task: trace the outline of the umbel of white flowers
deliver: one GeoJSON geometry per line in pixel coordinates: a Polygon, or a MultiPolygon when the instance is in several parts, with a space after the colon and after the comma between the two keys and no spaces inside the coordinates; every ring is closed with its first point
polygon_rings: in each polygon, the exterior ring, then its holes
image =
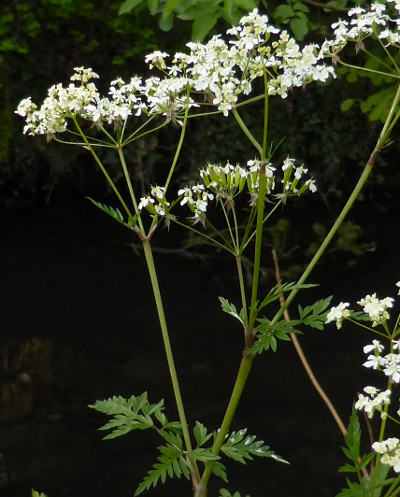
{"type": "Polygon", "coordinates": [[[271,25],[267,16],[260,15],[256,9],[240,20],[239,25],[227,30],[225,40],[218,34],[205,43],[188,43],[189,53],[175,53],[171,58],[167,53],[158,51],[146,56],[146,63],[161,70],[162,77],[154,76],[144,79],[135,75],[128,83],[119,78],[112,81],[107,96],[102,96],[93,81],[99,77],[91,68],[76,67],[70,83],[65,88],[61,83],[51,86],[43,104],[39,107],[28,98],[21,101],[16,112],[26,120],[24,132],[32,135],[45,134],[50,138],[67,130],[70,118],[79,117],[92,122],[98,126],[105,124],[119,124],[132,116],[149,115],[159,115],[179,123],[179,118],[186,106],[214,105],[226,116],[242,95],[250,95],[254,79],[267,76],[267,94],[286,98],[290,89],[304,86],[313,81],[325,81],[331,76],[335,76],[334,67],[322,61],[326,56],[318,44],[307,44],[302,49],[286,30],[280,30],[271,25]]]}
{"type": "MultiPolygon", "coordinates": [[[[275,190],[276,184],[275,168],[269,163],[265,164],[257,159],[247,161],[247,167],[243,167],[238,164],[234,166],[228,162],[224,165],[208,164],[205,169],[200,170],[200,176],[201,182],[191,186],[185,186],[178,191],[178,199],[181,206],[186,205],[194,215],[192,219],[195,223],[199,222],[204,223],[208,207],[210,201],[222,201],[229,207],[232,200],[244,190],[250,197],[250,205],[255,205],[259,191],[259,176],[260,170],[263,164],[267,180],[266,195],[272,194],[275,190]]],[[[283,161],[282,168],[283,176],[281,180],[282,186],[282,193],[274,194],[277,198],[301,195],[307,191],[315,192],[317,189],[314,178],[304,178],[308,171],[302,164],[296,166],[295,159],[288,157],[283,161]]],[[[164,187],[158,186],[152,186],[149,194],[141,198],[138,206],[139,210],[146,209],[150,214],[168,218],[170,209],[174,205],[167,201],[165,197],[166,191],[164,187]]]]}

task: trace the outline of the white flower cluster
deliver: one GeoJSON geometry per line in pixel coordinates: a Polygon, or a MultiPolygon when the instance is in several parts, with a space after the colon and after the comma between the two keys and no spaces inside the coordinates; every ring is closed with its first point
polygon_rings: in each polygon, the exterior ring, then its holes
{"type": "MultiPolygon", "coordinates": [[[[208,164],[206,168],[200,171],[200,176],[203,183],[191,187],[187,187],[179,191],[177,195],[184,195],[180,205],[187,204],[195,214],[195,218],[203,218],[207,208],[208,200],[224,200],[229,208],[232,200],[245,189],[250,196],[250,206],[255,205],[258,197],[260,172],[263,168],[267,180],[266,189],[266,195],[271,194],[275,187],[275,174],[276,168],[270,163],[256,159],[248,160],[246,169],[238,164],[234,166],[228,162],[224,165],[208,164]]],[[[282,168],[284,175],[284,196],[291,192],[299,195],[308,190],[316,191],[315,181],[311,178],[306,180],[301,186],[297,184],[303,174],[308,172],[303,166],[295,167],[295,160],[288,157],[283,163],[282,168]],[[285,179],[289,167],[293,171],[295,176],[294,180],[290,182],[290,175],[285,179]],[[299,190],[295,186],[300,186],[299,190]]]]}
{"type": "MultiPolygon", "coordinates": [[[[185,186],[178,191],[178,200],[181,206],[187,205],[194,215],[193,219],[195,223],[200,221],[204,224],[209,202],[214,200],[219,201],[224,201],[229,208],[232,200],[245,189],[250,195],[250,205],[254,205],[258,197],[260,172],[263,168],[267,180],[266,195],[270,194],[275,189],[275,174],[276,168],[269,163],[256,159],[247,161],[247,167],[243,167],[238,164],[234,166],[228,161],[224,166],[220,165],[210,164],[199,172],[202,182],[192,186],[185,186]]],[[[284,190],[284,195],[294,194],[299,195],[310,189],[311,193],[316,191],[315,182],[311,177],[299,185],[299,181],[307,171],[303,166],[295,167],[295,160],[287,157],[282,165],[284,190]],[[291,181],[291,174],[286,174],[290,169],[294,173],[294,177],[291,181]]],[[[138,206],[139,210],[145,209],[153,215],[162,216],[170,216],[169,211],[176,201],[172,205],[165,199],[165,188],[159,186],[151,187],[151,193],[141,198],[138,206]]]]}
{"type": "Polygon", "coordinates": [[[284,160],[282,167],[284,174],[282,181],[284,193],[287,195],[291,193],[294,194],[300,195],[308,189],[312,192],[316,192],[317,188],[315,184],[315,180],[312,178],[308,179],[301,185],[299,185],[299,181],[303,175],[307,174],[308,169],[304,168],[303,164],[297,167],[295,165],[295,159],[288,157],[284,160]]]}
{"type": "Polygon", "coordinates": [[[373,417],[375,409],[381,411],[383,405],[390,405],[390,397],[391,391],[389,390],[382,391],[372,386],[367,386],[362,390],[368,395],[359,394],[358,401],[354,404],[356,409],[364,411],[370,419],[373,417]]]}
{"type": "Polygon", "coordinates": [[[178,191],[178,196],[182,196],[180,203],[181,207],[186,204],[194,214],[193,218],[194,224],[200,221],[203,225],[205,222],[206,214],[208,206],[208,202],[214,200],[214,195],[206,190],[205,186],[202,184],[197,184],[192,186],[183,188],[178,191]]]}
{"type": "Polygon", "coordinates": [[[137,94],[141,88],[141,78],[133,77],[128,84],[119,78],[111,83],[109,92],[110,98],[101,96],[95,85],[91,80],[100,77],[89,68],[75,67],[75,73],[71,77],[72,82],[77,80],[78,84],[70,83],[67,87],[63,87],[60,83],[52,86],[48,91],[48,95],[39,109],[32,101],[30,97],[21,101],[17,109],[16,113],[25,118],[26,122],[24,133],[28,132],[32,135],[39,134],[45,134],[50,138],[56,134],[66,131],[68,124],[67,120],[76,115],[97,125],[106,122],[110,124],[126,120],[131,114],[140,115],[145,106],[137,94]]]}
{"type": "Polygon", "coordinates": [[[319,46],[313,44],[300,48],[294,38],[270,25],[267,16],[261,16],[256,9],[241,19],[238,26],[228,30],[227,34],[230,39],[226,42],[218,34],[207,43],[188,43],[189,54],[178,52],[171,58],[172,62],[168,67],[166,60],[169,56],[166,52],[156,51],[146,56],[145,60],[151,68],[156,67],[163,72],[163,77],[150,77],[144,81],[138,77],[134,77],[126,84],[120,77],[112,82],[107,97],[102,97],[92,81],[99,76],[89,68],[77,67],[71,78],[72,82],[65,89],[60,83],[51,87],[45,100],[40,108],[28,98],[21,101],[16,112],[27,120],[24,132],[32,134],[46,134],[51,138],[54,134],[66,131],[69,118],[77,115],[98,125],[106,123],[115,125],[133,115],[137,116],[142,113],[163,115],[169,120],[181,123],[177,117],[186,106],[193,107],[199,105],[189,95],[201,93],[201,103],[206,100],[216,106],[226,117],[242,93],[248,95],[252,90],[252,82],[267,71],[268,93],[285,98],[291,88],[303,86],[312,81],[325,81],[331,76],[335,76],[333,67],[322,63],[324,55],[319,46]]]}
{"type": "Polygon", "coordinates": [[[166,216],[169,210],[170,204],[165,197],[165,188],[160,186],[152,186],[150,194],[144,197],[140,198],[140,201],[138,205],[138,209],[141,210],[145,208],[150,214],[158,216],[166,216]]]}
{"type": "Polygon", "coordinates": [[[329,323],[335,320],[337,329],[341,329],[343,320],[350,316],[350,310],[346,309],[349,305],[349,303],[345,303],[341,302],[336,306],[332,307],[328,313],[327,312],[326,323],[329,323]]]}
{"type": "Polygon", "coordinates": [[[269,95],[278,95],[285,99],[291,88],[303,86],[312,81],[325,81],[335,74],[333,67],[321,62],[324,56],[317,44],[306,45],[302,50],[289,34],[270,25],[268,17],[260,15],[255,8],[251,13],[241,19],[239,25],[226,31],[229,38],[226,43],[218,34],[205,44],[197,43],[187,43],[190,54],[176,53],[172,60],[172,65],[165,70],[171,75],[183,74],[187,76],[190,87],[197,92],[204,92],[210,101],[226,116],[238,100],[240,94],[248,95],[252,90],[252,82],[267,73],[269,95]]]}
{"type": "Polygon", "coordinates": [[[397,15],[393,19],[389,14],[390,5],[378,2],[372,3],[369,10],[367,10],[359,6],[348,10],[348,20],[339,19],[336,23],[332,24],[332,28],[336,37],[332,40],[327,40],[323,43],[321,51],[323,55],[328,55],[335,56],[346,45],[348,41],[352,41],[361,44],[364,39],[374,34],[381,40],[388,45],[392,45],[398,48],[400,45],[400,34],[399,30],[400,24],[400,4],[399,0],[387,0],[387,4],[392,4],[397,15]]]}
{"type": "Polygon", "coordinates": [[[356,303],[363,307],[363,311],[367,314],[372,322],[372,326],[375,326],[384,322],[390,317],[386,309],[393,307],[394,298],[388,297],[380,300],[376,297],[376,293],[372,294],[373,295],[368,295],[356,303]]]}
{"type": "Polygon", "coordinates": [[[379,454],[381,454],[381,462],[392,467],[395,472],[400,473],[400,439],[392,437],[394,438],[389,438],[381,442],[374,442],[372,445],[373,450],[379,454]]]}
{"type": "MultiPolygon", "coordinates": [[[[364,353],[368,353],[373,350],[375,354],[371,354],[367,357],[367,361],[363,365],[365,367],[383,371],[384,374],[390,378],[393,383],[400,383],[400,354],[392,352],[383,356],[380,355],[384,348],[378,340],[374,340],[372,345],[368,345],[364,347],[364,353]]],[[[392,344],[393,349],[399,351],[398,340],[392,344]]]]}
{"type": "MultiPolygon", "coordinates": [[[[365,297],[357,302],[363,309],[364,313],[367,314],[374,327],[380,324],[384,324],[390,317],[387,309],[393,307],[394,298],[388,297],[382,299],[378,299],[375,293],[365,297]]],[[[336,327],[340,330],[343,320],[350,316],[350,312],[347,308],[350,304],[341,302],[338,306],[331,308],[327,315],[326,324],[336,320],[336,327]]],[[[400,289],[400,281],[395,284],[400,289]]],[[[398,295],[400,295],[400,291],[399,289],[398,295]]]]}

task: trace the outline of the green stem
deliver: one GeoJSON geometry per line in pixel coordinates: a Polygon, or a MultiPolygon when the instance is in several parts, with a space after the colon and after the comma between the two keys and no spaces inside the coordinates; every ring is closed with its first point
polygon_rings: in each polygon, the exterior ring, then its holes
{"type": "MultiPolygon", "coordinates": [[[[357,198],[365,184],[373,168],[376,155],[383,145],[396,107],[400,97],[400,84],[399,86],[390,111],[375,147],[353,191],[338,217],[336,221],[315,255],[299,280],[298,284],[304,283],[312,271],[324,252],[357,198]]],[[[213,453],[217,455],[227,433],[236,410],[253,362],[253,357],[244,353],[239,369],[229,404],[216,440],[213,447],[213,453]]],[[[212,471],[212,461],[207,463],[198,488],[193,497],[207,497],[207,484],[212,471]]],[[[272,323],[276,323],[293,300],[297,294],[298,290],[293,290],[285,302],[273,319],[272,323]]],[[[251,305],[251,312],[254,316],[254,318],[250,317],[254,322],[255,318],[255,311],[251,305]]],[[[259,231],[258,224],[260,219],[257,214],[257,231],[259,231]]],[[[251,331],[251,320],[248,327],[251,331]]],[[[256,247],[257,245],[257,234],[256,236],[256,247]]]]}
{"type": "Polygon", "coordinates": [[[75,125],[83,139],[87,147],[104,175],[125,211],[129,217],[133,217],[130,211],[122,197],[111,178],[93,148],[91,144],[88,140],[86,136],[83,132],[75,117],[74,120],[75,125]]]}
{"type": "Polygon", "coordinates": [[[260,170],[259,183],[259,190],[257,202],[257,211],[256,234],[254,260],[253,275],[249,322],[249,332],[252,332],[257,314],[256,304],[258,293],[258,285],[261,260],[261,253],[263,232],[264,207],[267,184],[267,179],[265,171],[265,164],[264,162],[260,170]]]}
{"type": "Polygon", "coordinates": [[[248,327],[248,323],[247,304],[245,288],[243,274],[241,259],[241,255],[239,253],[235,255],[235,257],[239,282],[240,290],[242,303],[242,307],[244,310],[245,321],[245,325],[246,329],[248,327]]]}
{"type": "Polygon", "coordinates": [[[189,90],[187,90],[187,98],[185,111],[183,124],[181,130],[180,138],[177,146],[172,164],[166,181],[164,186],[166,192],[170,182],[177,162],[180,154],[184,139],[187,126],[188,113],[189,109],[189,96],[190,98],[189,90]]]}
{"type": "MultiPolygon", "coordinates": [[[[257,203],[256,237],[254,258],[252,292],[251,296],[250,313],[248,327],[245,331],[245,348],[229,403],[216,439],[213,445],[212,453],[217,456],[229,430],[232,420],[234,416],[253,363],[254,357],[246,353],[253,343],[254,337],[252,330],[257,316],[256,305],[261,256],[261,250],[263,231],[264,207],[267,184],[265,157],[265,152],[267,140],[266,136],[267,131],[264,129],[263,138],[263,147],[258,143],[241,119],[236,109],[233,109],[233,113],[239,125],[247,137],[260,153],[262,164],[259,173],[259,189],[257,203]]],[[[201,479],[199,487],[195,492],[194,497],[206,497],[208,481],[212,473],[213,461],[207,462],[201,479]]],[[[268,120],[264,116],[264,128],[266,127],[268,120]]],[[[265,111],[268,112],[268,103],[265,101],[265,111]]],[[[245,299],[242,294],[242,299],[245,299]]]]}
{"type": "MultiPolygon", "coordinates": [[[[346,217],[363,188],[368,178],[372,171],[377,153],[381,150],[387,138],[387,134],[396,108],[400,97],[400,83],[399,85],[389,113],[373,151],[353,191],[338,217],[334,224],[302,275],[298,281],[299,285],[305,282],[323,254],[334,236],[346,217]]],[[[295,289],[288,296],[284,305],[280,309],[274,318],[273,323],[277,322],[282,315],[285,309],[287,309],[297,294],[299,290],[295,289]]]]}
{"type": "Polygon", "coordinates": [[[343,66],[351,68],[362,71],[378,74],[392,78],[396,79],[400,79],[400,75],[395,75],[388,73],[371,69],[363,67],[357,66],[347,63],[343,62],[340,58],[339,63],[343,66]]]}
{"type": "Polygon", "coordinates": [[[257,150],[262,158],[263,154],[263,148],[260,144],[254,137],[241,118],[236,108],[232,108],[232,114],[233,114],[240,127],[245,135],[257,150]]]}
{"type": "Polygon", "coordinates": [[[143,236],[145,236],[145,231],[143,223],[141,219],[140,213],[133,188],[133,187],[123,152],[122,147],[118,146],[117,150],[119,155],[119,157],[125,178],[127,184],[131,199],[135,212],[138,216],[138,221],[139,227],[143,236]]]}
{"type": "Polygon", "coordinates": [[[142,243],[155,300],[161,329],[165,352],[177,407],[180,422],[182,427],[182,431],[189,460],[190,460],[196,482],[200,482],[200,476],[196,462],[191,455],[192,447],[189,430],[184,408],[177,374],[171,346],[169,336],[163,304],[158,282],[150,241],[146,240],[142,243]]]}
{"type": "MultiPolygon", "coordinates": [[[[215,455],[219,455],[218,454],[227,434],[238,405],[240,399],[253,363],[253,357],[246,355],[242,358],[236,380],[226,412],[216,439],[211,452],[215,455]]],[[[194,497],[207,497],[207,487],[208,481],[212,473],[212,461],[207,463],[198,488],[194,493],[194,497]]]]}

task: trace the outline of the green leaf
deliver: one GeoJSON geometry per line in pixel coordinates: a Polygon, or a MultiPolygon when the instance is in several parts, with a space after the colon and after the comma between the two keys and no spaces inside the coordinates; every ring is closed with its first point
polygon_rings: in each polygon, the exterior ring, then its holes
{"type": "Polygon", "coordinates": [[[145,392],[139,396],[132,396],[128,399],[121,396],[117,396],[101,401],[96,401],[95,404],[88,406],[107,415],[112,416],[111,420],[98,430],[112,430],[103,439],[112,439],[126,434],[134,430],[143,430],[151,428],[155,425],[155,421],[158,421],[161,425],[160,435],[169,442],[179,446],[180,441],[179,434],[174,432],[180,432],[181,428],[179,422],[169,423],[166,417],[162,412],[164,409],[164,401],[153,404],[148,401],[147,392],[145,392]]]}
{"type": "Polygon", "coordinates": [[[246,460],[253,460],[253,456],[264,457],[269,457],[281,462],[288,464],[288,462],[279,456],[267,446],[266,446],[262,440],[256,440],[255,435],[247,435],[247,428],[226,435],[225,440],[221,448],[221,452],[232,459],[243,464],[246,464],[246,460]]]}
{"type": "Polygon", "coordinates": [[[222,463],[219,461],[215,461],[213,464],[212,469],[212,473],[216,476],[220,478],[226,483],[228,483],[227,473],[226,472],[226,468],[223,463],[222,463]]]}
{"type": "Polygon", "coordinates": [[[143,1],[144,0],[125,0],[121,5],[119,10],[119,14],[121,15],[129,12],[143,1]]]}
{"type": "Polygon", "coordinates": [[[255,0],[235,0],[235,4],[241,9],[245,10],[245,11],[249,12],[255,8],[257,7],[259,2],[255,0]]]}
{"type": "Polygon", "coordinates": [[[162,17],[166,17],[165,18],[171,15],[175,9],[183,0],[167,0],[163,9],[162,17]]]}
{"type": "Polygon", "coordinates": [[[294,10],[298,13],[298,11],[305,13],[309,13],[310,11],[310,9],[300,1],[296,1],[293,5],[294,10]]]}
{"type": "Polygon", "coordinates": [[[151,15],[155,15],[158,11],[159,7],[159,0],[147,0],[147,3],[148,9],[151,15]]]}
{"type": "Polygon", "coordinates": [[[167,16],[162,15],[159,20],[159,28],[163,31],[167,32],[171,30],[173,25],[173,15],[172,13],[167,16]]]}
{"type": "Polygon", "coordinates": [[[345,439],[346,447],[342,447],[342,450],[347,457],[353,462],[354,467],[359,467],[358,460],[360,456],[360,447],[361,431],[356,409],[353,407],[352,412],[347,430],[347,433],[344,438],[345,439]]]}
{"type": "Polygon", "coordinates": [[[275,10],[273,14],[273,17],[277,19],[278,22],[285,22],[292,18],[295,14],[295,13],[291,6],[290,6],[286,4],[280,4],[275,10]]]}
{"type": "Polygon", "coordinates": [[[206,428],[203,424],[196,420],[196,424],[194,429],[193,430],[194,435],[197,443],[197,447],[199,447],[203,445],[212,437],[212,433],[208,433],[206,428]]]}
{"type": "Polygon", "coordinates": [[[203,13],[195,18],[192,28],[192,40],[202,42],[206,37],[215,25],[219,17],[219,10],[213,10],[215,11],[210,10],[203,13]]]}
{"type": "Polygon", "coordinates": [[[341,103],[340,108],[342,112],[345,112],[351,109],[352,108],[355,101],[355,99],[351,98],[345,100],[341,103]]]}
{"type": "Polygon", "coordinates": [[[210,461],[214,461],[220,459],[220,456],[212,454],[211,449],[210,447],[209,449],[203,448],[197,448],[193,450],[192,449],[191,455],[197,460],[204,462],[210,461]]]}
{"type": "Polygon", "coordinates": [[[303,309],[299,304],[298,310],[301,321],[306,325],[316,329],[322,330],[324,327],[326,321],[327,311],[332,299],[332,296],[319,300],[312,305],[308,306],[303,309]]]}
{"type": "Polygon", "coordinates": [[[254,354],[260,354],[270,348],[275,352],[277,349],[277,339],[287,341],[291,341],[290,333],[302,333],[294,327],[302,322],[298,320],[293,320],[289,321],[283,320],[274,324],[266,318],[256,319],[259,323],[254,330],[257,335],[257,339],[251,348],[247,353],[254,354]]]}
{"type": "Polygon", "coordinates": [[[244,324],[244,309],[242,309],[239,314],[235,305],[230,303],[229,302],[228,300],[222,297],[218,297],[221,304],[221,306],[222,310],[236,319],[240,321],[243,326],[244,324]]]}
{"type": "Polygon", "coordinates": [[[37,492],[36,490],[32,489],[31,494],[32,497],[47,497],[46,494],[37,492]]]}
{"type": "Polygon", "coordinates": [[[365,495],[362,488],[359,484],[355,484],[350,481],[350,480],[346,479],[346,484],[347,482],[348,488],[346,489],[342,489],[342,491],[335,497],[365,497],[365,495]]]}
{"type": "Polygon", "coordinates": [[[357,472],[357,470],[354,466],[347,463],[346,463],[338,469],[338,472],[357,472]]]}
{"type": "Polygon", "coordinates": [[[309,31],[307,22],[299,17],[295,17],[297,18],[292,19],[289,24],[293,33],[295,36],[297,40],[302,41],[309,31]]]}
{"type": "Polygon", "coordinates": [[[104,212],[110,216],[118,222],[124,225],[126,225],[122,214],[118,208],[114,208],[101,203],[96,201],[92,198],[90,197],[86,197],[91,203],[104,212]]]}
{"type": "MultiPolygon", "coordinates": [[[[241,494],[237,491],[233,494],[232,494],[226,489],[222,488],[218,491],[220,492],[219,497],[241,497],[241,494]]],[[[251,497],[248,495],[246,495],[246,497],[251,497]]]]}
{"type": "Polygon", "coordinates": [[[299,284],[292,282],[284,283],[279,286],[277,285],[273,286],[256,310],[259,311],[264,307],[272,302],[278,300],[281,294],[289,292],[295,290],[311,288],[319,285],[316,284],[299,284]]]}
{"type": "Polygon", "coordinates": [[[151,469],[138,487],[134,495],[136,496],[153,486],[154,488],[161,480],[161,483],[165,483],[167,477],[171,478],[175,477],[179,478],[183,475],[186,479],[190,480],[190,472],[182,451],[182,450],[169,444],[158,447],[160,455],[157,459],[158,462],[153,465],[151,469]]]}

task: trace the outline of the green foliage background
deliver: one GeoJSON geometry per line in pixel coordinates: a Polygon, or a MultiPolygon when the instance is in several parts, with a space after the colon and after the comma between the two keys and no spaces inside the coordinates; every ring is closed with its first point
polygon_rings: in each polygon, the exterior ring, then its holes
{"type": "MultiPolygon", "coordinates": [[[[12,113],[20,100],[29,95],[40,102],[49,86],[56,82],[67,82],[74,66],[90,66],[101,75],[104,90],[109,81],[117,76],[128,77],[134,74],[147,75],[147,68],[143,62],[144,55],[156,49],[171,51],[182,50],[190,37],[201,39],[224,30],[252,8],[257,7],[272,18],[272,22],[293,32],[299,40],[320,41],[329,33],[330,24],[356,3],[352,0],[315,1],[311,0],[263,1],[255,0],[131,0],[121,1],[93,0],[5,0],[0,8],[0,188],[4,202],[12,202],[15,197],[37,197],[49,201],[55,185],[65,184],[79,189],[84,193],[103,188],[101,179],[84,153],[47,143],[41,138],[27,138],[22,135],[22,121],[12,113]]],[[[386,96],[391,90],[383,79],[361,77],[353,71],[341,72],[341,82],[307,91],[296,90],[287,100],[272,99],[271,135],[275,142],[285,139],[276,157],[277,162],[289,153],[303,160],[318,180],[319,190],[329,209],[346,196],[366,159],[366,153],[378,127],[374,122],[384,116],[386,96]]],[[[247,159],[255,153],[243,140],[232,119],[210,118],[191,124],[179,174],[181,179],[187,179],[207,161],[219,162],[229,158],[233,162],[247,159]]],[[[130,155],[131,165],[136,168],[140,186],[144,191],[148,182],[157,180],[157,169],[173,145],[175,138],[174,129],[168,129],[162,134],[140,143],[130,155]]],[[[380,192],[383,175],[391,174],[398,178],[398,171],[389,169],[390,155],[381,157],[372,185],[376,195],[391,195],[390,191],[380,192]]],[[[245,122],[254,130],[258,125],[261,111],[254,105],[242,112],[245,122]]],[[[113,158],[105,156],[105,161],[113,168],[113,158]]],[[[119,173],[115,163],[114,180],[118,180],[119,173]]]]}

